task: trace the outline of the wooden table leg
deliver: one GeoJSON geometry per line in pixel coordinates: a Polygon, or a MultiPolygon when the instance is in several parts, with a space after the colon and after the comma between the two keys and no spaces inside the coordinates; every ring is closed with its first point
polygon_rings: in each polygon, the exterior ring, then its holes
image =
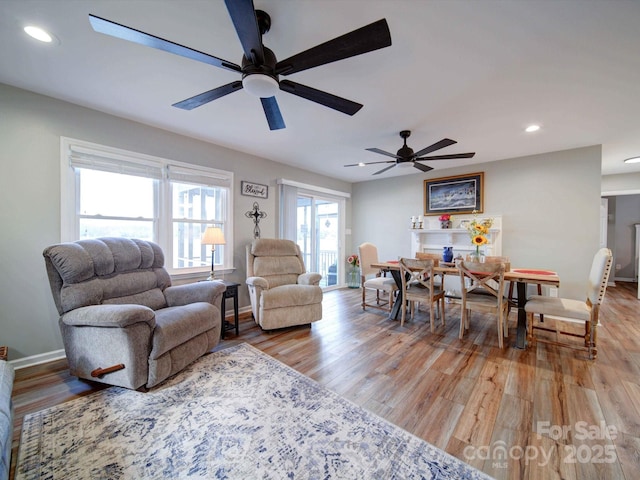
{"type": "Polygon", "coordinates": [[[525,282],[517,282],[517,310],[518,316],[517,325],[516,348],[522,349],[526,348],[526,311],[525,311],[527,283],[525,282]]]}

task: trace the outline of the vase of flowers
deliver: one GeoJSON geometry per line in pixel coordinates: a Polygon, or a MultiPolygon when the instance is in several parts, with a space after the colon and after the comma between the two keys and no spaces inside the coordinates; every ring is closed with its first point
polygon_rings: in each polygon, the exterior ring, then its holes
{"type": "Polygon", "coordinates": [[[441,214],[439,218],[440,224],[442,229],[447,229],[451,228],[452,224],[451,215],[449,214],[441,214]]]}
{"type": "Polygon", "coordinates": [[[358,255],[352,254],[347,258],[347,262],[349,267],[347,271],[347,286],[350,288],[360,288],[360,271],[359,267],[360,265],[360,261],[358,255]]]}
{"type": "Polygon", "coordinates": [[[470,255],[470,261],[475,262],[480,262],[483,256],[479,248],[489,243],[488,237],[489,231],[493,223],[493,218],[486,218],[481,220],[474,218],[466,227],[470,236],[471,242],[475,249],[470,255]]]}

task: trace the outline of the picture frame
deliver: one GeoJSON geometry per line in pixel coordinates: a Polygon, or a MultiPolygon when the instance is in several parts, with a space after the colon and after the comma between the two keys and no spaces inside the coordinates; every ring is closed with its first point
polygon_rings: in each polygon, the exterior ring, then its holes
{"type": "Polygon", "coordinates": [[[483,212],[484,171],[475,173],[424,180],[424,215],[458,214],[481,213],[483,212]]]}
{"type": "Polygon", "coordinates": [[[266,185],[245,181],[241,181],[241,193],[242,195],[254,197],[266,199],[268,198],[268,186],[266,185]]]}

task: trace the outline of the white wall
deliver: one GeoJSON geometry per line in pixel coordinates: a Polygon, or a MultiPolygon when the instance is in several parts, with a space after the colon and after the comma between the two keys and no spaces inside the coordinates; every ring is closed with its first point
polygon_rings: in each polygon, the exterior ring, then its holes
{"type": "MultiPolygon", "coordinates": [[[[260,222],[262,238],[275,237],[277,230],[276,189],[275,179],[281,177],[350,193],[351,184],[133,122],[5,85],[0,84],[0,163],[2,170],[0,181],[0,219],[2,227],[0,244],[0,344],[9,346],[11,360],[61,349],[62,345],[57,323],[57,315],[48,285],[42,252],[46,246],[60,241],[60,137],[65,136],[165,158],[234,171],[236,192],[234,203],[235,272],[226,277],[244,284],[245,274],[245,245],[252,240],[253,222],[244,215],[256,200],[268,216],[260,222]],[[268,200],[239,195],[241,179],[269,185],[268,200]]],[[[250,305],[245,285],[240,288],[240,307],[250,305]]]]}
{"type": "Polygon", "coordinates": [[[353,185],[352,223],[353,235],[352,252],[361,242],[370,241],[378,245],[380,260],[395,259],[398,255],[410,255],[410,216],[422,214],[424,179],[484,171],[484,216],[502,215],[503,235],[502,254],[509,256],[513,267],[547,268],[558,271],[561,280],[560,295],[580,299],[585,298],[586,280],[593,256],[599,246],[599,216],[601,184],[601,146],[577,149],[487,163],[479,166],[433,171],[428,174],[414,173],[404,176],[358,183],[353,185]]]}

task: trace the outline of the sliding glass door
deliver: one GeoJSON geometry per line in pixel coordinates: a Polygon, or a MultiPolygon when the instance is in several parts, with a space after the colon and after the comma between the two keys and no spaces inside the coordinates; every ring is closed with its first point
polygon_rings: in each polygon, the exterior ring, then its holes
{"type": "Polygon", "coordinates": [[[339,240],[339,204],[335,201],[298,194],[297,202],[297,242],[302,251],[307,270],[322,274],[321,286],[325,287],[337,285],[339,240]]]}
{"type": "Polygon", "coordinates": [[[308,185],[301,189],[299,186],[281,185],[281,227],[280,232],[281,238],[287,238],[295,241],[301,249],[307,271],[320,273],[322,277],[320,285],[324,288],[337,288],[344,276],[343,270],[344,266],[342,251],[342,246],[344,242],[344,219],[345,201],[343,197],[333,195],[320,191],[311,190],[308,185]]]}

